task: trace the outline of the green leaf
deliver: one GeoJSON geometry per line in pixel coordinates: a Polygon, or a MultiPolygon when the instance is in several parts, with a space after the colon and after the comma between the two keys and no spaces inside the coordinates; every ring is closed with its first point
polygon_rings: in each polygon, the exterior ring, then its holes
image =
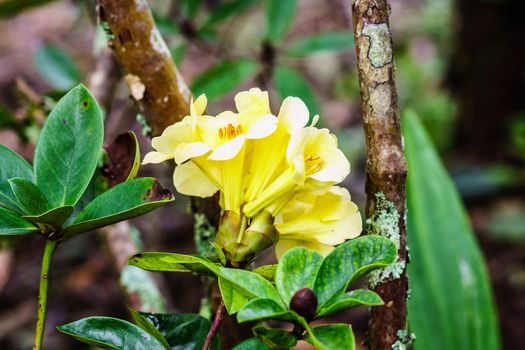
{"type": "Polygon", "coordinates": [[[317,273],[323,261],[323,257],[317,252],[301,247],[297,247],[286,252],[279,263],[276,274],[276,287],[282,299],[286,305],[289,305],[290,301],[295,293],[300,289],[304,288],[308,288],[312,289],[314,284],[317,273]]]}
{"type": "Polygon", "coordinates": [[[235,346],[232,350],[271,350],[271,348],[266,345],[262,343],[256,338],[250,338],[235,346]]]}
{"type": "Polygon", "coordinates": [[[206,21],[204,22],[203,27],[207,28],[223,21],[246,10],[250,7],[256,3],[256,0],[233,0],[226,2],[221,2],[220,5],[213,9],[206,21]]]}
{"type": "Polygon", "coordinates": [[[74,211],[74,206],[64,206],[48,210],[48,211],[38,215],[24,215],[23,218],[24,218],[38,225],[38,224],[47,225],[53,227],[55,231],[60,229],[66,221],[72,214],[74,211]]]}
{"type": "Polygon", "coordinates": [[[104,349],[119,350],[141,349],[156,350],[165,350],[165,347],[153,336],[139,327],[129,322],[115,318],[98,316],[96,317],[89,317],[67,324],[57,327],[58,330],[75,338],[79,341],[104,349]]]}
{"type": "Polygon", "coordinates": [[[227,280],[220,277],[218,279],[218,283],[221,295],[227,311],[230,316],[236,313],[248,302],[253,298],[251,294],[237,288],[235,288],[234,284],[227,280]]]}
{"type": "Polygon", "coordinates": [[[222,61],[211,67],[196,77],[192,84],[192,90],[195,96],[205,93],[210,102],[224,95],[255,74],[257,68],[257,64],[251,60],[239,59],[240,60],[226,61],[222,61]]]}
{"type": "Polygon", "coordinates": [[[249,321],[274,319],[273,320],[289,321],[290,322],[296,321],[301,318],[293,312],[288,310],[278,303],[271,299],[259,298],[250,301],[244,305],[237,315],[237,319],[240,323],[249,321]]]}
{"type": "Polygon", "coordinates": [[[500,349],[498,326],[490,283],[484,260],[477,243],[459,195],[416,115],[410,112],[403,117],[405,149],[409,170],[407,185],[407,199],[408,219],[407,228],[411,259],[408,269],[412,293],[409,302],[409,322],[411,330],[417,334],[416,349],[432,350],[437,349],[500,349]]]}
{"type": "Polygon", "coordinates": [[[6,182],[0,183],[0,205],[9,209],[21,215],[27,214],[24,209],[18,201],[13,191],[9,182],[5,181],[6,182]]]}
{"type": "Polygon", "coordinates": [[[275,282],[275,278],[278,264],[271,264],[269,265],[262,266],[253,270],[253,272],[258,274],[265,278],[266,279],[271,282],[275,282]]]}
{"type": "Polygon", "coordinates": [[[0,2],[0,18],[5,18],[14,16],[22,12],[37,6],[43,5],[50,2],[54,1],[56,0],[27,0],[23,1],[17,0],[5,0],[0,2]]]}
{"type": "Polygon", "coordinates": [[[312,121],[313,117],[319,113],[319,108],[313,91],[310,85],[300,73],[291,68],[283,66],[278,66],[275,71],[274,80],[275,87],[280,99],[283,100],[289,96],[293,96],[301,98],[307,106],[310,112],[310,122],[312,121]]]}
{"type": "Polygon", "coordinates": [[[164,272],[194,272],[200,275],[216,275],[218,272],[218,265],[205,258],[198,256],[171,253],[153,252],[149,252],[145,253],[140,253],[130,258],[128,262],[129,264],[149,271],[164,272]]]}
{"type": "Polygon", "coordinates": [[[166,350],[171,350],[171,348],[167,341],[153,323],[149,321],[149,319],[130,307],[128,307],[128,311],[129,311],[136,325],[154,337],[163,345],[166,350]]]}
{"type": "Polygon", "coordinates": [[[74,223],[64,229],[63,233],[65,237],[69,237],[79,233],[92,230],[141,215],[151,211],[173,200],[172,194],[167,190],[162,188],[157,179],[151,178],[139,178],[121,183],[105,192],[97,197],[84,208],[77,216],[74,223]]]}
{"type": "Polygon", "coordinates": [[[314,346],[319,350],[355,350],[355,339],[351,328],[346,324],[331,324],[329,325],[324,325],[312,328],[308,330],[308,336],[305,340],[314,346]]]}
{"type": "Polygon", "coordinates": [[[29,180],[24,178],[16,177],[18,178],[11,178],[8,182],[18,202],[24,210],[26,214],[34,215],[38,215],[44,213],[49,209],[49,205],[45,196],[38,187],[29,180]]]}
{"type": "Polygon", "coordinates": [[[140,166],[140,151],[138,141],[134,132],[128,131],[117,136],[113,143],[106,148],[107,154],[107,161],[102,170],[102,174],[107,180],[109,187],[113,187],[118,184],[127,180],[130,180],[136,177],[140,166]]]}
{"type": "Polygon", "coordinates": [[[84,86],[79,85],[66,94],[56,105],[49,116],[41,133],[36,147],[34,161],[36,184],[46,195],[51,207],[58,207],[66,205],[74,205],[78,200],[88,185],[96,168],[99,154],[101,149],[103,138],[103,123],[101,111],[95,99],[84,86]]]}
{"type": "Polygon", "coordinates": [[[318,299],[319,309],[323,307],[325,303],[337,294],[345,292],[349,284],[354,280],[375,269],[386,266],[394,262],[397,257],[397,251],[393,242],[386,238],[375,235],[369,235],[356,238],[346,242],[340,245],[335,249],[325,258],[317,275],[314,285],[314,291],[318,299]]]}
{"type": "Polygon", "coordinates": [[[260,341],[268,346],[273,349],[289,349],[296,345],[297,339],[295,336],[291,335],[289,331],[283,329],[279,329],[269,328],[262,326],[257,326],[252,329],[253,333],[260,341]]]}
{"type": "Polygon", "coordinates": [[[185,43],[178,45],[171,48],[170,49],[171,56],[177,67],[181,67],[180,66],[186,54],[188,45],[185,43]]]}
{"type": "MultiPolygon", "coordinates": [[[[147,313],[141,313],[141,315],[148,319],[167,341],[172,350],[201,350],[211,326],[210,321],[200,315],[194,314],[169,314],[147,313]]],[[[212,350],[219,350],[220,342],[217,334],[212,343],[212,350]]]]}
{"type": "Polygon", "coordinates": [[[59,90],[67,90],[78,84],[81,80],[81,74],[79,69],[71,56],[63,50],[55,46],[49,45],[43,45],[38,48],[34,57],[36,69],[42,78],[52,87],[59,90]]]}
{"type": "Polygon", "coordinates": [[[5,235],[19,235],[37,232],[40,230],[30,222],[22,218],[8,209],[2,208],[0,206],[0,236],[5,235]]]}
{"type": "Polygon", "coordinates": [[[286,35],[294,19],[297,8],[297,0],[266,0],[265,6],[267,21],[267,37],[271,42],[276,43],[280,42],[286,35]]]}
{"type": "Polygon", "coordinates": [[[197,15],[201,6],[203,1],[201,0],[182,0],[181,3],[182,12],[184,16],[189,18],[190,19],[194,19],[197,15]]]}
{"type": "Polygon", "coordinates": [[[10,179],[15,177],[19,177],[34,181],[33,171],[32,167],[28,162],[15,152],[4,145],[0,144],[0,157],[1,161],[0,172],[0,184],[10,179]]]}
{"type": "Polygon", "coordinates": [[[339,295],[333,298],[326,302],[323,308],[319,309],[316,314],[316,318],[325,316],[338,311],[342,310],[356,307],[361,306],[379,306],[384,304],[384,303],[380,296],[374,292],[369,290],[358,289],[347,293],[339,295]]]}
{"type": "Polygon", "coordinates": [[[294,56],[304,56],[323,51],[339,51],[353,47],[354,43],[353,34],[349,31],[345,31],[341,32],[327,32],[314,35],[300,39],[290,44],[287,53],[294,56]]]}

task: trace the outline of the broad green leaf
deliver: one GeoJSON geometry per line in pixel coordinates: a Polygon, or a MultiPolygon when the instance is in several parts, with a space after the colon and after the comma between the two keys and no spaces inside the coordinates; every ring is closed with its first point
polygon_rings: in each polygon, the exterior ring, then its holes
{"type": "Polygon", "coordinates": [[[408,112],[403,120],[404,124],[405,149],[409,171],[407,183],[407,202],[408,214],[407,233],[411,256],[411,262],[408,266],[408,273],[410,277],[411,297],[409,301],[409,322],[411,330],[417,334],[416,349],[432,350],[437,349],[500,349],[498,326],[490,283],[484,260],[477,243],[458,193],[416,115],[408,112]]]}
{"type": "MultiPolygon", "coordinates": [[[[160,333],[165,338],[172,350],[201,350],[207,335],[211,326],[210,321],[200,315],[194,314],[169,314],[147,313],[140,313],[149,320],[160,333]]],[[[219,350],[220,344],[218,335],[216,335],[212,344],[212,350],[219,350]]]]}
{"type": "Polygon", "coordinates": [[[41,214],[37,215],[24,215],[23,218],[24,218],[38,225],[38,224],[47,225],[52,227],[56,230],[59,230],[74,211],[74,206],[63,206],[57,208],[51,209],[41,214]]]}
{"type": "Polygon", "coordinates": [[[75,338],[79,341],[104,349],[119,350],[144,349],[153,350],[166,350],[164,346],[153,336],[139,327],[129,322],[115,318],[98,316],[96,317],[89,317],[67,324],[57,327],[58,330],[75,338]]]}
{"type": "Polygon", "coordinates": [[[293,96],[301,98],[307,106],[310,112],[310,123],[313,117],[319,113],[319,108],[312,88],[305,78],[296,70],[285,66],[279,66],[275,69],[274,84],[280,99],[283,100],[289,96],[293,96]]]}
{"type": "Polygon", "coordinates": [[[319,350],[355,350],[355,341],[352,329],[346,324],[331,324],[329,325],[324,325],[312,328],[308,330],[308,336],[306,341],[315,346],[319,350]]]}
{"type": "Polygon", "coordinates": [[[210,102],[224,95],[255,74],[258,65],[253,61],[245,59],[238,59],[240,60],[226,61],[222,61],[206,70],[198,76],[195,79],[192,83],[192,90],[195,96],[205,93],[210,102]]]}
{"type": "Polygon", "coordinates": [[[24,209],[18,201],[13,191],[9,182],[5,181],[6,182],[0,183],[0,205],[9,209],[21,215],[27,214],[24,209]]]}
{"type": "Polygon", "coordinates": [[[344,31],[342,32],[327,32],[314,35],[300,39],[292,43],[287,50],[288,54],[296,56],[303,56],[324,51],[338,51],[353,47],[354,43],[353,33],[349,31],[344,31]]]}
{"type": "Polygon", "coordinates": [[[163,345],[166,350],[170,350],[171,348],[167,341],[160,332],[150,320],[146,317],[137,311],[129,307],[127,307],[136,325],[154,337],[163,345]]]}
{"type": "Polygon", "coordinates": [[[271,350],[271,348],[266,345],[262,343],[256,338],[250,338],[235,346],[232,350],[271,350]]]}
{"type": "Polygon", "coordinates": [[[283,40],[292,24],[297,10],[297,0],[266,0],[265,5],[267,21],[267,37],[272,43],[277,43],[283,40]]]}
{"type": "Polygon", "coordinates": [[[34,59],[36,68],[41,77],[52,87],[59,90],[67,90],[78,84],[81,80],[81,72],[71,56],[63,50],[55,46],[49,45],[42,45],[37,50],[34,59]]]}
{"type": "Polygon", "coordinates": [[[127,180],[130,180],[136,177],[140,166],[140,151],[138,141],[134,132],[128,131],[117,136],[113,143],[106,148],[107,156],[107,162],[103,167],[102,174],[107,180],[109,187],[113,187],[118,184],[127,180]]]}
{"type": "Polygon", "coordinates": [[[246,10],[257,2],[256,0],[232,0],[230,1],[221,2],[220,5],[213,9],[210,14],[206,21],[204,22],[203,27],[207,28],[223,21],[246,10]]]}
{"type": "Polygon", "coordinates": [[[45,194],[41,192],[39,188],[29,180],[24,178],[17,177],[7,180],[18,202],[24,210],[25,213],[31,215],[37,215],[41,214],[45,212],[49,209],[49,205],[46,198],[45,194]]]}
{"type": "Polygon", "coordinates": [[[158,181],[153,178],[139,178],[121,183],[105,192],[97,197],[84,208],[77,216],[74,223],[64,229],[63,234],[67,237],[83,232],[92,230],[141,215],[151,211],[173,200],[172,194],[167,190],[162,188],[158,181]]]}
{"type": "Polygon", "coordinates": [[[200,275],[217,275],[219,266],[205,258],[198,256],[171,253],[153,252],[146,252],[137,254],[129,258],[128,264],[150,271],[163,272],[194,272],[200,275]]]}
{"type": "Polygon", "coordinates": [[[31,166],[28,162],[15,152],[4,145],[0,144],[0,157],[1,161],[0,170],[0,184],[10,179],[15,177],[19,177],[27,179],[33,181],[34,179],[33,170],[31,166]]]}
{"type": "Polygon", "coordinates": [[[384,304],[384,303],[380,296],[374,292],[369,290],[358,289],[347,293],[339,295],[333,298],[326,302],[322,308],[317,311],[316,317],[322,317],[341,310],[352,308],[359,306],[379,306],[384,304]]]}
{"type": "Polygon", "coordinates": [[[40,230],[30,222],[22,218],[13,212],[7,209],[0,207],[0,236],[5,235],[19,235],[37,232],[40,230]]]}
{"type": "Polygon", "coordinates": [[[103,138],[103,123],[101,111],[95,99],[84,86],[79,85],[66,94],[56,105],[49,116],[41,133],[36,147],[34,161],[36,184],[46,195],[51,207],[58,207],[66,205],[75,205],[88,185],[96,168],[99,154],[101,149],[103,138]]]}
{"type": "Polygon", "coordinates": [[[286,252],[279,263],[276,274],[276,287],[285,304],[289,305],[290,301],[295,293],[300,289],[305,288],[313,288],[316,275],[323,261],[323,257],[317,252],[301,247],[297,247],[286,252]]]}
{"type": "Polygon", "coordinates": [[[273,300],[272,299],[258,298],[250,301],[244,305],[237,315],[237,319],[239,323],[250,321],[271,319],[292,322],[298,320],[300,317],[293,312],[288,310],[273,300]]]}
{"type": "Polygon", "coordinates": [[[181,3],[182,13],[187,17],[190,19],[194,19],[197,15],[201,6],[203,1],[201,0],[182,0],[181,3]]]}
{"type": "Polygon", "coordinates": [[[234,284],[227,280],[220,277],[218,279],[218,283],[221,295],[227,311],[230,316],[236,313],[252,298],[251,294],[237,288],[235,288],[234,284]]]}
{"type": "Polygon", "coordinates": [[[386,238],[374,235],[369,235],[356,238],[346,242],[340,245],[329,254],[324,260],[316,277],[313,289],[318,299],[319,309],[323,307],[325,303],[335,295],[340,293],[344,293],[350,283],[354,280],[375,269],[386,266],[394,262],[397,257],[397,251],[393,242],[386,238]]]}
{"type": "Polygon", "coordinates": [[[263,343],[267,345],[273,349],[289,349],[296,345],[298,339],[288,331],[283,329],[279,329],[269,328],[262,326],[257,326],[252,329],[255,336],[263,343]]]}
{"type": "Polygon", "coordinates": [[[253,272],[258,274],[265,278],[266,279],[271,282],[275,282],[275,278],[278,264],[270,264],[272,265],[267,265],[259,267],[253,270],[253,272]]]}

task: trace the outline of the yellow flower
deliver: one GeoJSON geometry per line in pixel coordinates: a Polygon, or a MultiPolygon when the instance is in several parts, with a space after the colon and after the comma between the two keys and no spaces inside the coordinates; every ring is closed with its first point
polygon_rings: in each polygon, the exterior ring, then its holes
{"type": "Polygon", "coordinates": [[[315,250],[324,255],[328,254],[334,246],[342,243],[346,240],[359,236],[362,229],[362,222],[357,206],[351,201],[349,192],[342,187],[334,186],[325,191],[313,190],[298,193],[286,203],[275,219],[275,227],[279,234],[279,239],[276,245],[276,254],[279,259],[287,250],[297,246],[303,246],[315,250]]]}

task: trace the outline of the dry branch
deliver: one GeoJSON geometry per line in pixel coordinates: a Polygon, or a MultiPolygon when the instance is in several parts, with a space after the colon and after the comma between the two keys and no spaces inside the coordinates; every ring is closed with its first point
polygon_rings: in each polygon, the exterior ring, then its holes
{"type": "Polygon", "coordinates": [[[405,215],[405,202],[406,198],[405,185],[407,171],[403,151],[399,111],[395,81],[395,72],[392,48],[392,40],[389,24],[390,7],[387,0],[357,0],[352,2],[352,16],[361,92],[363,120],[367,146],[366,187],[367,198],[366,215],[372,220],[377,219],[380,211],[378,198],[384,198],[395,207],[397,214],[393,229],[398,233],[399,237],[389,237],[399,241],[398,265],[401,269],[400,276],[390,275],[380,281],[374,290],[385,300],[385,306],[372,308],[372,313],[369,330],[371,350],[390,349],[398,339],[398,332],[406,329],[406,307],[408,284],[405,267],[407,261],[405,215]]]}

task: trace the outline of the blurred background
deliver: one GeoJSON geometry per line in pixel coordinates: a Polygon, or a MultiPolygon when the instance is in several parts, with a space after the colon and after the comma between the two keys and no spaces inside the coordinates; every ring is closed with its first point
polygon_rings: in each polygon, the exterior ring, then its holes
{"type": "MultiPolygon", "coordinates": [[[[391,27],[393,33],[399,98],[401,110],[411,109],[419,116],[444,162],[467,208],[469,217],[486,262],[496,303],[503,349],[519,349],[525,324],[525,124],[525,22],[521,17],[525,10],[525,2],[517,0],[392,0],[391,27]]],[[[360,96],[352,34],[350,0],[298,0],[289,22],[281,23],[266,10],[264,1],[244,0],[210,0],[149,1],[158,26],[182,75],[195,95],[207,92],[210,114],[232,108],[235,92],[257,86],[270,92],[274,114],[278,112],[281,99],[288,94],[303,97],[313,114],[320,114],[320,123],[338,135],[340,146],[352,163],[352,174],[345,182],[358,206],[365,208],[364,180],[365,146],[361,120],[360,96]]],[[[102,28],[97,27],[94,1],[0,0],[0,142],[12,148],[30,160],[41,128],[48,112],[65,91],[80,82],[87,83],[105,56],[106,37],[102,28]]],[[[131,287],[120,275],[100,235],[86,234],[69,241],[60,248],[53,264],[46,334],[46,347],[50,349],[84,349],[83,345],[55,331],[54,326],[92,315],[104,315],[126,318],[126,301],[121,288],[147,288],[138,283],[131,287]]],[[[44,240],[36,235],[12,239],[0,239],[0,349],[29,349],[33,339],[40,262],[44,240]]],[[[179,194],[174,204],[132,221],[131,234],[140,250],[190,253],[196,250],[193,230],[195,223],[188,199],[179,194]]],[[[140,136],[142,155],[151,148],[120,71],[111,68],[105,79],[112,84],[111,95],[100,101],[106,112],[106,143],[110,143],[118,134],[130,129],[140,136]]],[[[145,277],[154,279],[166,301],[152,301],[171,312],[207,312],[200,301],[206,295],[206,282],[188,274],[158,274],[145,277]]],[[[367,309],[361,308],[338,316],[352,323],[359,342],[366,338],[367,309]]],[[[158,176],[165,186],[172,188],[169,166],[143,166],[141,174],[158,176]]],[[[263,261],[271,262],[271,252],[263,261]]]]}

